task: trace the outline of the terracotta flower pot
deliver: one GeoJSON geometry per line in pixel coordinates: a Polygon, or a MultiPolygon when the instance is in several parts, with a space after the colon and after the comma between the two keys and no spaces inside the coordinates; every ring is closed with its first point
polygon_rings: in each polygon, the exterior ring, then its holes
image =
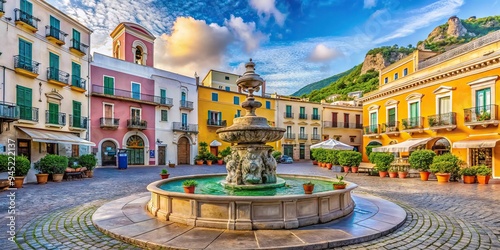
{"type": "Polygon", "coordinates": [[[449,181],[451,174],[449,173],[437,173],[435,174],[436,176],[439,184],[440,183],[445,183],[449,182],[449,181]]]}
{"type": "Polygon", "coordinates": [[[218,163],[218,165],[223,165],[224,161],[221,159],[217,161],[218,163]]]}
{"type": "Polygon", "coordinates": [[[85,174],[88,178],[92,178],[93,176],[93,172],[94,174],[93,170],[87,170],[86,169],[85,174]]]}
{"type": "Polygon", "coordinates": [[[421,171],[420,173],[420,177],[422,181],[428,181],[430,173],[431,172],[425,171],[421,171]]]}
{"type": "Polygon", "coordinates": [[[331,163],[326,163],[326,166],[329,170],[332,169],[333,164],[331,163]]]}
{"type": "Polygon", "coordinates": [[[351,172],[353,173],[357,173],[358,171],[358,167],[357,166],[353,166],[352,168],[351,166],[351,172]]]}
{"type": "Polygon", "coordinates": [[[40,174],[36,174],[37,179],[37,183],[40,184],[45,184],[47,183],[49,174],[46,174],[42,173],[40,174]]]}
{"type": "Polygon", "coordinates": [[[341,189],[345,189],[346,185],[347,184],[333,184],[333,189],[336,190],[341,189]]]}
{"type": "Polygon", "coordinates": [[[208,160],[206,161],[207,165],[211,166],[212,164],[212,160],[208,160]]]}
{"type": "Polygon", "coordinates": [[[488,175],[489,176],[485,176],[477,175],[477,179],[479,184],[488,184],[489,182],[490,176],[488,175]]]}
{"type": "Polygon", "coordinates": [[[203,165],[203,160],[196,160],[196,165],[203,165]]]}
{"type": "Polygon", "coordinates": [[[194,186],[191,186],[187,187],[182,187],[184,188],[184,192],[187,193],[193,193],[195,192],[195,188],[197,187],[194,186]]]}
{"type": "Polygon", "coordinates": [[[312,194],[314,189],[314,184],[303,184],[304,193],[307,194],[312,194]]]}
{"type": "Polygon", "coordinates": [[[388,172],[389,177],[392,178],[397,178],[398,176],[398,172],[388,172]]]}
{"type": "Polygon", "coordinates": [[[169,167],[171,168],[175,168],[175,164],[173,163],[169,163],[169,167]]]}
{"type": "Polygon", "coordinates": [[[347,173],[349,172],[350,167],[346,166],[343,166],[344,172],[347,173]]]}
{"type": "Polygon", "coordinates": [[[468,176],[464,175],[463,178],[463,183],[466,184],[474,184],[475,182],[475,176],[468,176]]]}
{"type": "Polygon", "coordinates": [[[23,187],[23,183],[24,183],[25,176],[15,176],[14,185],[15,188],[21,188],[23,187]]]}
{"type": "Polygon", "coordinates": [[[382,178],[386,177],[388,173],[387,171],[379,171],[379,176],[382,178]]]}
{"type": "Polygon", "coordinates": [[[313,160],[312,164],[314,165],[318,165],[318,162],[315,160],[313,160]]]}
{"type": "Polygon", "coordinates": [[[399,171],[398,173],[398,177],[401,178],[406,178],[408,174],[408,172],[404,171],[399,171]]]}
{"type": "Polygon", "coordinates": [[[61,182],[63,180],[64,174],[52,174],[52,178],[53,182],[61,182]]]}
{"type": "Polygon", "coordinates": [[[160,172],[161,179],[167,179],[169,176],[169,174],[161,174],[160,172]]]}

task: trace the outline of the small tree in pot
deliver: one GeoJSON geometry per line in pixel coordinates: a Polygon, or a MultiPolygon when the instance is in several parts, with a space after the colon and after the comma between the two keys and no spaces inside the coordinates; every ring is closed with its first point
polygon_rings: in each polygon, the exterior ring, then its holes
{"type": "Polygon", "coordinates": [[[47,169],[47,173],[52,174],[52,180],[55,182],[61,182],[64,176],[64,173],[68,165],[68,158],[62,156],[50,154],[43,157],[40,161],[41,167],[47,169]]]}
{"type": "Polygon", "coordinates": [[[48,170],[41,165],[40,162],[41,161],[38,161],[34,163],[34,169],[38,171],[38,174],[36,174],[37,179],[37,183],[40,184],[45,184],[47,183],[49,174],[48,175],[48,170]]]}
{"type": "Polygon", "coordinates": [[[477,165],[472,167],[464,167],[460,169],[459,174],[462,175],[463,183],[466,184],[474,184],[475,182],[477,165]]]}
{"type": "Polygon", "coordinates": [[[390,153],[376,152],[372,152],[369,157],[371,162],[375,164],[375,168],[379,171],[379,176],[381,177],[385,177],[390,166],[394,159],[394,155],[390,153]]]}
{"type": "Polygon", "coordinates": [[[420,171],[420,176],[422,181],[427,181],[430,173],[429,172],[429,167],[432,163],[434,158],[436,155],[434,151],[430,150],[418,150],[413,152],[412,152],[408,160],[411,168],[416,169],[420,171]]]}
{"type": "Polygon", "coordinates": [[[479,184],[488,184],[492,171],[493,170],[489,167],[485,165],[481,165],[477,167],[476,168],[476,174],[478,181],[479,184]]]}
{"type": "Polygon", "coordinates": [[[97,158],[92,154],[86,154],[88,155],[84,155],[79,158],[79,164],[83,167],[81,168],[85,168],[85,175],[90,178],[94,177],[93,176],[94,170],[97,164],[97,158]]]}
{"type": "Polygon", "coordinates": [[[350,167],[352,172],[355,173],[357,172],[360,162],[361,164],[362,157],[361,153],[353,151],[339,151],[338,154],[338,163],[344,166],[345,167],[350,167]]]}
{"type": "Polygon", "coordinates": [[[14,173],[15,179],[14,187],[18,188],[22,188],[25,177],[28,173],[31,167],[30,161],[24,156],[15,156],[15,169],[14,173]]]}
{"type": "Polygon", "coordinates": [[[453,169],[454,167],[452,163],[445,161],[434,161],[430,166],[430,168],[431,172],[435,174],[437,178],[439,183],[444,183],[449,182],[451,174],[450,173],[453,169]]]}
{"type": "MultiPolygon", "coordinates": [[[[445,172],[450,174],[450,180],[455,181],[461,178],[460,177],[459,171],[461,166],[464,165],[464,162],[454,155],[449,153],[448,153],[434,157],[433,162],[434,163],[443,162],[447,162],[451,164],[451,165],[445,170],[450,172],[445,172]]],[[[443,172],[439,172],[442,173],[444,173],[443,172]]],[[[431,171],[432,173],[432,168],[431,171]]]]}

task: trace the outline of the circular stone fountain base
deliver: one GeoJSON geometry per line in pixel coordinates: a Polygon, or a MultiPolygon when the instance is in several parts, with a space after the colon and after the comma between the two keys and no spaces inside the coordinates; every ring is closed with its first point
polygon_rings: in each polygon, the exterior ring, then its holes
{"type": "Polygon", "coordinates": [[[236,190],[254,190],[269,189],[273,189],[285,186],[287,182],[283,179],[278,177],[276,183],[255,184],[241,185],[237,185],[229,183],[228,184],[226,180],[219,182],[226,188],[236,190]]]}

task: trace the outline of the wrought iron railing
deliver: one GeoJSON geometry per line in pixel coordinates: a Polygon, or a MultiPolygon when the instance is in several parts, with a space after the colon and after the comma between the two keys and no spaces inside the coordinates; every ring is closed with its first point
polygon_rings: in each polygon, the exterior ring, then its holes
{"type": "Polygon", "coordinates": [[[31,15],[26,12],[16,8],[14,11],[15,11],[15,22],[20,21],[29,25],[35,28],[36,29],[38,29],[38,22],[41,20],[31,15]]]}
{"type": "Polygon", "coordinates": [[[127,128],[135,129],[133,128],[140,129],[146,129],[147,127],[147,122],[146,120],[136,119],[128,119],[127,122],[127,128]]]}
{"type": "Polygon", "coordinates": [[[308,138],[308,134],[300,134],[300,132],[298,138],[299,136],[299,140],[307,140],[308,138]]]}
{"type": "Polygon", "coordinates": [[[92,93],[102,94],[112,96],[123,97],[132,100],[137,100],[151,102],[159,104],[161,104],[162,100],[165,100],[166,105],[171,102],[171,98],[167,98],[163,97],[140,93],[133,92],[126,90],[119,89],[113,88],[107,88],[103,86],[99,85],[92,85],[92,93]]]}
{"type": "Polygon", "coordinates": [[[100,126],[103,127],[118,127],[119,125],[119,119],[117,118],[111,118],[103,117],[101,118],[100,119],[100,126]]]}
{"type": "Polygon", "coordinates": [[[163,97],[159,96],[155,96],[155,101],[153,102],[158,103],[162,105],[169,106],[171,106],[169,107],[173,106],[173,99],[171,98],[163,97]]]}
{"type": "Polygon", "coordinates": [[[53,80],[67,84],[68,84],[70,74],[66,72],[62,71],[57,68],[52,67],[48,67],[47,70],[47,79],[49,80],[53,80]]]}
{"type": "Polygon", "coordinates": [[[402,122],[402,128],[403,130],[416,129],[422,129],[424,124],[424,117],[410,117],[412,118],[408,118],[402,119],[401,124],[402,122]]]}
{"type": "Polygon", "coordinates": [[[314,120],[320,120],[320,115],[318,114],[312,114],[311,119],[314,120]]]}
{"type": "Polygon", "coordinates": [[[292,113],[285,112],[284,114],[284,118],[293,118],[294,116],[294,114],[292,113]]]}
{"type": "Polygon", "coordinates": [[[295,137],[295,133],[285,133],[284,136],[285,139],[295,139],[296,135],[295,137]]]}
{"type": "Polygon", "coordinates": [[[386,133],[399,132],[399,121],[390,121],[390,122],[382,124],[382,131],[380,132],[386,133]]]}
{"type": "Polygon", "coordinates": [[[51,112],[50,110],[46,110],[46,124],[48,124],[64,126],[66,125],[66,113],[58,112],[51,112]]]}
{"type": "Polygon", "coordinates": [[[464,109],[464,122],[466,123],[477,122],[481,122],[493,120],[497,120],[497,105],[488,105],[475,107],[464,109]]]}
{"type": "Polygon", "coordinates": [[[71,48],[72,48],[81,52],[84,54],[87,54],[89,45],[84,44],[78,40],[72,39],[71,40],[71,48]]]}
{"type": "Polygon", "coordinates": [[[69,121],[70,125],[69,126],[74,128],[78,128],[87,129],[88,127],[88,118],[86,117],[79,116],[75,116],[70,114],[69,117],[69,121]]]}
{"type": "Polygon", "coordinates": [[[41,64],[37,62],[30,59],[32,58],[25,57],[20,55],[16,55],[15,57],[14,55],[14,68],[20,68],[29,71],[33,73],[38,74],[38,66],[41,64]]]}
{"type": "Polygon", "coordinates": [[[434,127],[445,126],[456,125],[456,114],[455,112],[452,112],[448,113],[440,114],[429,116],[427,118],[427,122],[428,120],[429,127],[434,127]]]}
{"type": "Polygon", "coordinates": [[[194,105],[192,101],[181,100],[180,103],[180,108],[185,109],[193,109],[194,106],[192,105],[194,105]]]}
{"type": "Polygon", "coordinates": [[[224,127],[228,125],[227,124],[226,120],[220,120],[212,119],[208,119],[207,121],[207,125],[210,126],[224,127]]]}
{"type": "Polygon", "coordinates": [[[364,129],[364,134],[366,135],[379,134],[380,132],[380,124],[373,124],[375,125],[365,126],[364,129]]]}
{"type": "Polygon", "coordinates": [[[55,27],[48,25],[46,27],[46,37],[52,37],[56,39],[65,43],[65,38],[67,35],[66,33],[55,27]]]}
{"type": "Polygon", "coordinates": [[[301,113],[299,113],[299,119],[307,119],[307,114],[301,113]]]}
{"type": "MultiPolygon", "coordinates": [[[[5,119],[12,120],[16,120],[20,118],[20,108],[16,104],[10,103],[0,103],[0,118],[5,119]]],[[[1,123],[0,125],[1,127],[1,123]]]]}
{"type": "Polygon", "coordinates": [[[196,133],[198,132],[198,128],[197,124],[190,124],[179,122],[173,122],[173,130],[176,131],[189,132],[196,133]]]}
{"type": "Polygon", "coordinates": [[[311,136],[311,140],[320,140],[321,139],[321,135],[317,134],[312,134],[311,136]]]}
{"type": "Polygon", "coordinates": [[[20,119],[28,121],[37,122],[39,121],[39,109],[34,107],[23,106],[19,106],[20,114],[20,119]]]}
{"type": "Polygon", "coordinates": [[[71,78],[71,85],[78,88],[82,89],[86,89],[86,80],[76,75],[72,75],[71,78]]]}

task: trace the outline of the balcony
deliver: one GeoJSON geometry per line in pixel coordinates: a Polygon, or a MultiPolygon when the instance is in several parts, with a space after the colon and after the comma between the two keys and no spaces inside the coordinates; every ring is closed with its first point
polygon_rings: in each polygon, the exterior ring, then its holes
{"type": "Polygon", "coordinates": [[[284,136],[285,139],[288,140],[294,140],[295,138],[295,134],[293,133],[285,133],[284,136]]]}
{"type": "Polygon", "coordinates": [[[208,119],[207,121],[207,125],[213,127],[226,127],[227,125],[227,124],[226,120],[218,120],[208,119]]]}
{"type": "Polygon", "coordinates": [[[354,123],[337,122],[325,121],[323,123],[323,127],[326,128],[340,128],[359,129],[363,129],[363,128],[362,124],[354,123]]]}
{"type": "Polygon", "coordinates": [[[198,133],[198,128],[197,124],[190,124],[179,122],[173,122],[173,131],[178,131],[188,133],[198,133]]]}
{"type": "Polygon", "coordinates": [[[154,102],[162,106],[165,106],[169,108],[173,106],[173,99],[171,98],[156,96],[155,97],[154,102]]]}
{"type": "Polygon", "coordinates": [[[400,134],[399,123],[398,121],[391,121],[388,123],[383,123],[381,129],[383,130],[381,132],[387,135],[393,135],[397,136],[400,134]]]}
{"type": "Polygon", "coordinates": [[[320,120],[320,115],[318,114],[312,114],[311,119],[314,120],[320,120]]]}
{"type": "Polygon", "coordinates": [[[57,68],[52,67],[48,67],[47,70],[47,79],[49,83],[61,86],[66,86],[69,82],[69,78],[70,74],[66,72],[62,71],[57,68]]]}
{"type": "Polygon", "coordinates": [[[308,134],[301,134],[299,133],[298,139],[301,140],[307,140],[308,138],[308,134]]]}
{"type": "Polygon", "coordinates": [[[184,100],[181,100],[180,103],[180,109],[188,110],[190,111],[194,109],[193,102],[184,100]]]}
{"type": "Polygon", "coordinates": [[[485,105],[487,106],[471,107],[473,108],[464,109],[464,124],[470,128],[474,128],[479,125],[483,127],[488,127],[489,125],[498,126],[499,123],[497,111],[497,105],[485,105]]]}
{"type": "MultiPolygon", "coordinates": [[[[20,117],[20,108],[16,104],[10,103],[0,103],[0,121],[0,126],[4,126],[1,122],[10,122],[18,120],[20,117]]],[[[4,127],[0,127],[0,132],[0,134],[3,128],[4,127]]]]}
{"type": "Polygon", "coordinates": [[[292,113],[285,112],[284,114],[284,118],[292,118],[293,119],[294,118],[294,114],[292,113]]]}
{"type": "Polygon", "coordinates": [[[415,132],[422,133],[423,133],[424,123],[424,117],[414,117],[410,118],[402,119],[402,130],[411,134],[415,132]]]}
{"type": "Polygon", "coordinates": [[[299,113],[299,119],[307,119],[307,114],[299,113]]]}
{"type": "Polygon", "coordinates": [[[323,122],[323,127],[328,128],[337,128],[339,127],[339,123],[337,122],[323,122]]]}
{"type": "Polygon", "coordinates": [[[5,14],[4,7],[4,3],[7,1],[5,0],[0,0],[0,18],[5,14]]]}
{"type": "Polygon", "coordinates": [[[457,127],[456,120],[456,115],[455,111],[450,113],[440,114],[429,116],[427,118],[429,125],[430,128],[435,132],[442,129],[446,129],[447,131],[451,131],[457,127]]]}
{"type": "Polygon", "coordinates": [[[51,112],[48,110],[46,110],[46,117],[45,115],[46,122],[46,126],[51,127],[56,127],[61,128],[65,126],[66,124],[66,114],[61,112],[51,112]]]}
{"type": "Polygon", "coordinates": [[[88,118],[86,117],[69,115],[69,128],[70,130],[83,131],[87,130],[88,126],[88,118]]]}
{"type": "Polygon", "coordinates": [[[75,90],[82,93],[86,91],[86,80],[76,75],[72,75],[71,78],[71,89],[75,90]]]}
{"type": "Polygon", "coordinates": [[[82,43],[79,40],[71,39],[71,42],[70,51],[75,54],[81,57],[87,54],[89,46],[82,43]]]}
{"type": "Polygon", "coordinates": [[[14,68],[16,73],[20,74],[33,79],[37,77],[38,77],[38,66],[41,64],[37,62],[32,60],[31,59],[20,55],[16,55],[15,57],[14,55],[14,68]]]}
{"type": "Polygon", "coordinates": [[[376,125],[365,126],[364,129],[364,135],[371,137],[374,137],[378,138],[380,134],[380,124],[374,124],[376,125]]]}
{"type": "Polygon", "coordinates": [[[41,20],[31,15],[26,12],[16,8],[14,11],[15,11],[15,24],[21,26],[29,31],[33,32],[34,33],[39,30],[38,29],[38,22],[41,20]]]}
{"type": "Polygon", "coordinates": [[[17,122],[22,123],[27,123],[34,124],[38,123],[39,119],[39,110],[38,108],[23,106],[19,106],[20,115],[19,118],[20,120],[17,122]]]}
{"type": "Polygon", "coordinates": [[[154,105],[158,105],[171,107],[172,102],[171,98],[167,98],[163,97],[140,93],[134,93],[130,91],[126,90],[118,89],[110,89],[100,85],[92,85],[92,95],[100,96],[104,97],[117,99],[130,101],[148,104],[154,105]],[[139,98],[133,98],[132,95],[138,95],[139,98]],[[162,104],[163,101],[166,104],[162,104]]]}
{"type": "Polygon", "coordinates": [[[317,141],[321,140],[321,135],[317,134],[312,134],[311,137],[312,142],[313,141],[317,141]]]}
{"type": "Polygon", "coordinates": [[[100,127],[103,129],[116,130],[119,126],[119,119],[115,118],[111,118],[101,117],[100,120],[100,127]]]}
{"type": "Polygon", "coordinates": [[[57,28],[52,26],[47,25],[46,28],[46,36],[47,40],[56,44],[60,46],[65,44],[65,37],[68,35],[57,28]]]}
{"type": "Polygon", "coordinates": [[[128,119],[127,122],[127,128],[130,129],[136,129],[143,130],[147,128],[147,122],[146,120],[134,119],[128,119]]]}

